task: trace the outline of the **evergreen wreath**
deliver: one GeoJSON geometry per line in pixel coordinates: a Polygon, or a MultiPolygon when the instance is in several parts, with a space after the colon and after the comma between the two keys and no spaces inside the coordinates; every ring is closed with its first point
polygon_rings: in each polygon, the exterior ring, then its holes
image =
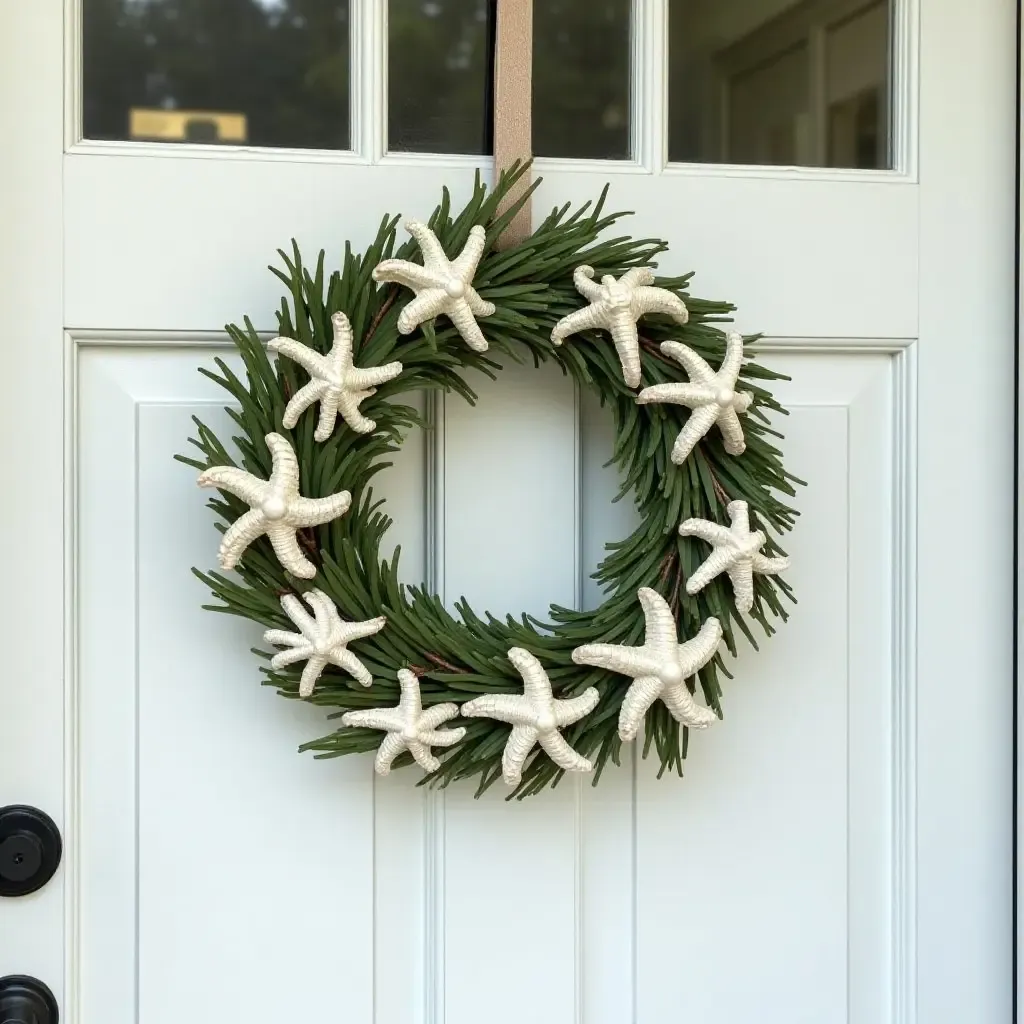
{"type": "MultiPolygon", "coordinates": [[[[195,417],[197,458],[178,456],[220,491],[209,503],[223,532],[241,516],[256,527],[234,576],[193,570],[220,603],[206,607],[260,623],[270,643],[292,646],[262,669],[263,681],[291,699],[303,697],[347,720],[335,731],[300,748],[326,758],[377,749],[381,773],[416,759],[429,770],[421,781],[440,785],[476,776],[480,794],[503,774],[503,752],[518,763],[505,771],[520,798],[557,783],[566,768],[593,768],[595,785],[609,760],[618,763],[623,739],[617,726],[624,698],[658,679],[635,678],[575,659],[608,646],[644,644],[645,616],[671,609],[673,655],[680,637],[702,639],[715,619],[721,626],[700,655],[681,662],[683,672],[698,679],[707,709],[692,704],[693,679],[667,679],[695,709],[695,718],[677,715],[649,693],[638,706],[645,725],[644,757],[654,747],[663,771],[684,769],[689,728],[721,716],[721,675],[729,676],[717,639],[735,656],[737,629],[757,647],[750,617],[770,636],[792,590],[776,574],[786,563],[776,538],[762,534],[739,554],[747,558],[746,586],[721,522],[727,515],[780,534],[792,527],[796,512],[783,501],[800,481],[785,471],[768,416],[784,412],[764,385],[784,376],[747,361],[738,372],[752,405],[725,387],[703,407],[638,401],[622,347],[596,329],[552,345],[552,332],[581,309],[580,291],[652,263],[669,246],[657,239],[600,238],[626,214],[605,212],[607,185],[596,203],[556,208],[524,243],[501,251],[493,245],[520,205],[498,214],[500,202],[527,167],[516,166],[489,192],[478,180],[466,208],[453,217],[448,189],[427,224],[445,254],[461,253],[477,232],[482,253],[468,292],[412,295],[396,282],[376,287],[374,271],[386,260],[414,261],[424,247],[411,239],[396,248],[398,217],[384,217],[373,243],[360,256],[346,243],[342,268],[326,277],[323,251],[311,272],[295,244],[275,272],[288,290],[277,316],[280,335],[325,356],[332,351],[340,327],[351,325],[349,367],[366,374],[349,412],[277,345],[274,362],[250,321],[226,327],[245,369],[243,380],[221,359],[200,371],[230,394],[239,469],[219,437],[195,417]],[[480,616],[462,599],[454,616],[427,587],[399,584],[399,549],[383,560],[379,550],[390,521],[369,485],[412,427],[425,425],[416,410],[397,401],[407,392],[440,391],[476,401],[462,371],[501,372],[493,354],[555,364],[612,409],[617,432],[612,461],[623,475],[619,498],[631,493],[642,522],[628,538],[611,544],[594,577],[607,593],[601,608],[586,612],[552,605],[549,619],[480,616]],[[292,518],[246,491],[276,472],[288,475],[292,450],[297,464],[297,503],[333,502],[327,513],[292,518]],[[699,414],[711,418],[728,404],[744,414],[745,449],[713,422],[677,466],[681,430],[699,414]],[[456,297],[476,304],[489,355],[472,346],[472,327],[430,318],[433,309],[456,297]],[[278,522],[280,544],[316,573],[315,584],[278,563],[278,542],[263,534],[278,522]],[[525,702],[548,683],[546,713],[530,716],[525,702]],[[289,418],[289,403],[306,387],[299,404],[321,401],[319,427],[315,408],[289,418]],[[491,712],[504,700],[505,719],[466,716],[491,712]],[[431,756],[431,744],[448,748],[442,761],[431,756]],[[460,728],[438,728],[461,711],[460,728]],[[287,664],[309,658],[303,674],[287,664]],[[526,760],[539,734],[542,749],[526,760]],[[346,422],[333,426],[339,406],[346,422]]],[[[735,307],[689,295],[690,274],[652,281],[685,305],[689,319],[652,312],[639,321],[638,350],[645,385],[696,387],[692,359],[688,385],[673,354],[685,349],[713,369],[728,358],[729,339],[720,326],[735,307]]],[[[653,280],[640,270],[629,280],[653,280]]]]}

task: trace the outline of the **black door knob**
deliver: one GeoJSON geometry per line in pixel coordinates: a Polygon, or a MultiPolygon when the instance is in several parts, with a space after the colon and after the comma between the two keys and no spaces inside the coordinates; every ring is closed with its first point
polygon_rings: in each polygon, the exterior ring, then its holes
{"type": "MultiPolygon", "coordinates": [[[[60,862],[62,853],[62,841],[56,824],[42,811],[31,807],[17,805],[0,808],[0,897],[15,897],[27,895],[41,888],[52,878],[60,862]]],[[[0,1017],[0,1024],[6,1023],[0,1017]]]]}
{"type": "Polygon", "coordinates": [[[59,1017],[57,1003],[50,989],[37,979],[26,976],[7,976],[0,979],[0,1024],[58,1024],[59,1017]]]}

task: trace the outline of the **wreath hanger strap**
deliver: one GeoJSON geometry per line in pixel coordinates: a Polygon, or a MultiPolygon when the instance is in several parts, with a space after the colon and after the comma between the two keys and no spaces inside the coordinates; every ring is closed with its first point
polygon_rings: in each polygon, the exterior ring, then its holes
{"type": "MultiPolygon", "coordinates": [[[[517,162],[528,162],[532,152],[532,76],[533,0],[497,0],[494,63],[493,143],[495,166],[495,180],[517,162]]],[[[525,240],[532,232],[532,201],[528,198],[498,239],[498,248],[509,248],[525,240]]],[[[530,174],[526,173],[505,193],[497,212],[499,217],[521,198],[530,186],[530,174]]]]}

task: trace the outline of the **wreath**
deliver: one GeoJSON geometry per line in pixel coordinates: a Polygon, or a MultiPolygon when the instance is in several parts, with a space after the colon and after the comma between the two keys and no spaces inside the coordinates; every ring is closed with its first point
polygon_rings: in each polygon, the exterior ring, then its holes
{"type": "Polygon", "coordinates": [[[779,574],[788,564],[777,537],[792,526],[796,512],[783,502],[800,482],[783,468],[770,417],[783,411],[764,385],[783,376],[744,359],[747,340],[720,327],[734,307],[689,295],[690,276],[655,278],[653,261],[668,245],[656,239],[602,238],[625,214],[605,212],[607,185],[597,202],[555,209],[525,242],[503,250],[495,244],[529,192],[502,213],[502,202],[527,167],[516,166],[489,192],[478,179],[466,208],[453,217],[448,190],[428,222],[405,221],[410,238],[397,246],[398,218],[385,217],[365,254],[346,247],[341,268],[326,277],[323,252],[310,271],[295,244],[274,272],[288,289],[277,316],[279,336],[265,345],[249,321],[226,328],[245,369],[241,377],[222,359],[202,371],[231,395],[237,461],[209,427],[195,418],[197,458],[181,456],[218,495],[209,502],[222,530],[218,573],[193,570],[220,602],[207,607],[255,621],[266,629],[263,680],[284,695],[332,709],[338,729],[299,748],[327,758],[375,749],[378,773],[416,761],[435,785],[478,776],[478,794],[502,776],[520,798],[556,784],[565,771],[594,771],[594,780],[644,728],[644,757],[654,748],[664,770],[682,771],[690,728],[703,728],[720,718],[724,649],[735,656],[738,630],[756,646],[753,622],[770,635],[793,593],[779,574]],[[462,599],[453,614],[427,587],[399,583],[399,549],[385,560],[379,552],[390,522],[370,482],[423,417],[400,396],[434,389],[476,400],[462,371],[501,372],[494,355],[553,362],[611,408],[617,431],[612,461],[622,473],[620,497],[632,493],[642,523],[628,538],[611,544],[595,575],[607,597],[596,611],[551,606],[550,621],[478,614],[462,599]]]}

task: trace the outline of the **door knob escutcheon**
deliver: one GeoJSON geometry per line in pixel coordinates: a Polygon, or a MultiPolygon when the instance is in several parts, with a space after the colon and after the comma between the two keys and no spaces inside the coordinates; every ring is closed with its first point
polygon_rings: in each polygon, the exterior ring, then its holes
{"type": "Polygon", "coordinates": [[[57,1002],[49,988],[39,980],[28,976],[7,976],[0,979],[0,1024],[58,1024],[59,1018],[57,1002]]]}
{"type": "MultiPolygon", "coordinates": [[[[28,895],[43,887],[54,875],[62,857],[62,842],[59,830],[50,817],[36,808],[20,805],[0,807],[0,897],[18,897],[28,895]]],[[[7,1024],[1,1016],[0,1024],[7,1024]]]]}

